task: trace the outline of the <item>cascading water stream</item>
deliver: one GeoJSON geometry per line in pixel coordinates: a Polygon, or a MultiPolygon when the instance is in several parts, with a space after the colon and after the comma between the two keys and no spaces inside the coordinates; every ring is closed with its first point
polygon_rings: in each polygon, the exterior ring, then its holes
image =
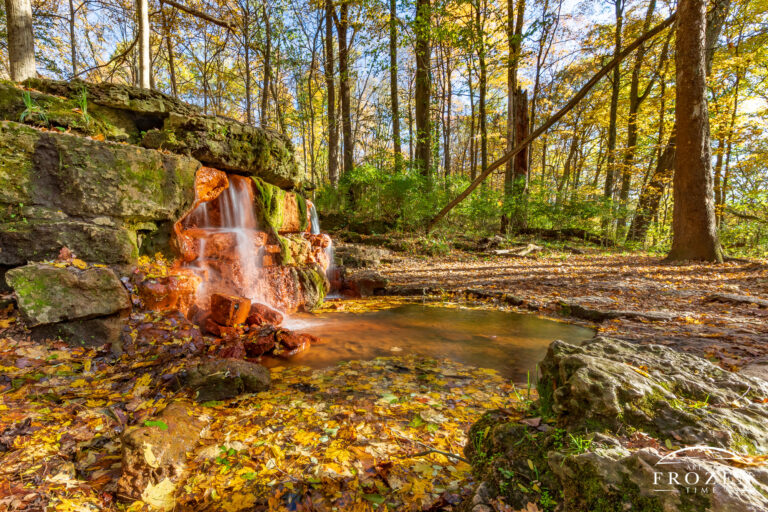
{"type": "MultiPolygon", "coordinates": [[[[325,253],[328,259],[328,266],[326,270],[326,277],[333,283],[335,276],[334,252],[332,239],[329,239],[329,244],[325,249],[325,253]]],[[[310,216],[310,234],[317,235],[321,233],[319,219],[315,205],[311,203],[309,208],[310,216]]]]}
{"type": "Polygon", "coordinates": [[[204,303],[213,292],[234,293],[258,302],[262,297],[260,282],[261,259],[263,255],[263,245],[258,243],[259,237],[258,225],[253,208],[253,193],[247,178],[230,176],[229,185],[214,202],[202,202],[195,211],[195,223],[199,233],[197,258],[190,263],[189,267],[197,272],[202,278],[202,283],[197,297],[204,303]],[[222,256],[219,250],[222,246],[228,249],[222,256]],[[209,254],[205,251],[210,247],[213,254],[209,254]]]}

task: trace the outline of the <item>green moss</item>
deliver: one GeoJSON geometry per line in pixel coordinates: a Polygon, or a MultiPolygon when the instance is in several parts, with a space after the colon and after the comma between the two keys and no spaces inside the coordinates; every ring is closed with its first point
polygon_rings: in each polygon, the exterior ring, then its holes
{"type": "Polygon", "coordinates": [[[307,203],[305,198],[297,192],[295,194],[299,216],[299,231],[302,232],[306,231],[308,224],[308,218],[307,203]]]}
{"type": "Polygon", "coordinates": [[[276,233],[276,237],[281,249],[281,265],[288,265],[294,262],[292,255],[291,246],[291,241],[282,236],[276,233]]]}
{"type": "Polygon", "coordinates": [[[23,273],[17,274],[10,272],[5,276],[9,286],[13,288],[20,302],[24,304],[25,309],[32,311],[36,314],[52,306],[45,300],[50,282],[40,275],[29,275],[29,273],[23,273]]]}
{"type": "Polygon", "coordinates": [[[271,230],[275,233],[279,230],[283,222],[283,211],[285,191],[273,185],[269,184],[257,177],[252,177],[257,192],[256,197],[257,207],[257,211],[262,228],[268,231],[271,230]]]}

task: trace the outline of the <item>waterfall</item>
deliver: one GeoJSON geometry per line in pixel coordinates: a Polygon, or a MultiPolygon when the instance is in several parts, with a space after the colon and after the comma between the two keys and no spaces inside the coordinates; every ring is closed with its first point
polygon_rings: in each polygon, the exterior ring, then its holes
{"type": "Polygon", "coordinates": [[[260,272],[263,244],[259,242],[258,223],[254,214],[252,188],[247,178],[236,176],[229,176],[229,186],[213,201],[200,203],[195,212],[195,222],[198,233],[197,237],[198,243],[197,257],[188,265],[202,277],[202,283],[198,292],[198,299],[205,303],[212,292],[226,293],[239,295],[255,301],[262,299],[260,272]],[[206,254],[206,247],[210,248],[212,254],[206,254]]]}
{"type": "Polygon", "coordinates": [[[310,203],[310,229],[311,234],[316,235],[320,234],[320,225],[318,216],[316,208],[314,204],[310,203]]]}

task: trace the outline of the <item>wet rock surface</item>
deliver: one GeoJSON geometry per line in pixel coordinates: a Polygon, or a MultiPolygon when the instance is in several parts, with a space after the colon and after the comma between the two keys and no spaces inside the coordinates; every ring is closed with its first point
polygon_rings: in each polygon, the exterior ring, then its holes
{"type": "Polygon", "coordinates": [[[197,401],[203,402],[230,399],[245,393],[257,393],[269,389],[271,381],[269,370],[258,364],[233,358],[206,360],[187,370],[182,383],[194,392],[197,401]]]}
{"type": "Polygon", "coordinates": [[[639,345],[598,337],[578,347],[555,341],[540,366],[539,401],[530,411],[537,416],[519,421],[503,410],[490,412],[472,427],[465,451],[482,483],[469,508],[478,512],[486,509],[492,499],[500,496],[515,509],[533,505],[563,503],[566,510],[617,511],[624,510],[727,511],[740,510],[756,512],[768,508],[768,471],[764,466],[764,455],[768,449],[768,405],[768,382],[716,368],[711,362],[658,345],[639,345]]]}

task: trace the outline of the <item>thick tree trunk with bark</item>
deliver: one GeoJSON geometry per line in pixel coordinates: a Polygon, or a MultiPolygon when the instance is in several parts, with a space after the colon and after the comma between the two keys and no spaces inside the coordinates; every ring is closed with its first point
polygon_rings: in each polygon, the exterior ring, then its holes
{"type": "Polygon", "coordinates": [[[325,73],[327,100],[328,142],[328,172],[329,180],[332,186],[337,186],[339,178],[338,171],[338,136],[339,134],[336,113],[336,103],[334,71],[335,67],[334,61],[333,28],[334,9],[332,0],[325,0],[325,73]]]}
{"type": "Polygon", "coordinates": [[[29,0],[5,0],[7,27],[9,63],[11,79],[16,82],[20,82],[35,76],[36,71],[35,66],[34,41],[31,4],[29,0]]]}
{"type": "Polygon", "coordinates": [[[430,81],[431,49],[430,36],[431,26],[431,9],[430,0],[417,0],[415,25],[416,39],[415,43],[416,63],[415,86],[415,116],[416,132],[415,165],[422,175],[426,177],[430,176],[431,161],[432,135],[430,111],[430,105],[431,85],[430,81]]]}
{"type": "Polygon", "coordinates": [[[668,261],[697,260],[721,262],[723,257],[716,229],[711,162],[708,109],[706,95],[706,0],[681,0],[678,6],[678,25],[676,43],[676,108],[677,142],[674,182],[673,239],[668,261]]]}
{"type": "Polygon", "coordinates": [[[397,9],[396,0],[390,0],[390,18],[389,22],[390,38],[389,42],[390,72],[390,91],[394,156],[394,165],[395,171],[399,171],[402,166],[403,159],[401,146],[400,119],[398,92],[398,74],[397,51],[397,9]]]}
{"type": "Polygon", "coordinates": [[[150,36],[148,4],[148,0],[136,0],[137,12],[137,21],[139,45],[139,87],[147,89],[151,88],[151,81],[150,36]]]}
{"type": "Polygon", "coordinates": [[[351,112],[351,99],[349,65],[349,46],[348,39],[349,17],[349,5],[347,1],[343,1],[340,6],[337,28],[339,49],[340,99],[341,103],[341,118],[343,141],[343,173],[346,175],[352,172],[354,165],[353,159],[354,151],[354,143],[352,131],[351,112]]]}

